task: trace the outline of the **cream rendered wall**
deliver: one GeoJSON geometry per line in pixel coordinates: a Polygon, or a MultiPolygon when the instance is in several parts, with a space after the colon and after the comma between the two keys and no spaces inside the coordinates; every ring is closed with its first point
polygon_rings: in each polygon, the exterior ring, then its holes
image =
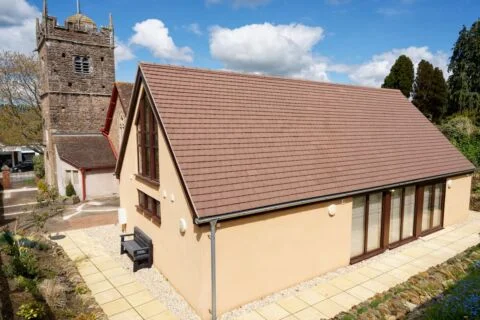
{"type": "Polygon", "coordinates": [[[156,188],[141,181],[134,176],[137,172],[136,127],[133,122],[128,138],[127,147],[120,177],[120,185],[119,189],[121,206],[127,210],[127,228],[130,233],[134,226],[138,226],[152,238],[154,243],[154,264],[203,319],[210,318],[209,310],[210,304],[210,241],[208,237],[209,226],[199,227],[193,224],[192,212],[181,184],[180,178],[176,171],[173,158],[169,152],[165,138],[159,128],[160,187],[156,188]],[[157,226],[139,213],[135,207],[138,203],[137,189],[159,200],[161,204],[161,225],[157,226]],[[179,223],[181,217],[187,221],[187,231],[182,235],[179,231],[179,223]],[[167,194],[167,198],[163,198],[163,191],[167,194]]]}
{"type": "Polygon", "coordinates": [[[464,175],[451,178],[447,179],[447,184],[445,198],[444,223],[444,226],[448,226],[459,222],[466,219],[468,215],[469,211],[470,197],[471,192],[472,174],[468,175],[464,175]],[[451,188],[448,187],[448,180],[451,180],[451,188]]]}
{"type": "Polygon", "coordinates": [[[66,178],[66,170],[74,171],[78,171],[78,183],[73,183],[76,181],[71,181],[76,193],[80,199],[83,199],[82,176],[81,171],[77,168],[61,160],[55,147],[55,155],[57,166],[57,172],[56,176],[57,180],[58,191],[60,195],[65,196],[66,192],[66,185],[65,180],[72,180],[71,177],[66,178]]]}
{"type": "Polygon", "coordinates": [[[110,169],[106,170],[90,170],[86,171],[86,189],[87,199],[90,199],[98,197],[110,196],[118,194],[118,182],[114,175],[114,170],[110,169]]]}
{"type": "Polygon", "coordinates": [[[352,212],[352,198],[347,199],[321,203],[228,221],[221,223],[216,235],[217,257],[217,297],[218,315],[245,303],[312,278],[339,267],[348,265],[350,260],[350,243],[352,212]],[[336,204],[336,213],[333,217],[329,216],[327,207],[332,204],[336,204]]]}

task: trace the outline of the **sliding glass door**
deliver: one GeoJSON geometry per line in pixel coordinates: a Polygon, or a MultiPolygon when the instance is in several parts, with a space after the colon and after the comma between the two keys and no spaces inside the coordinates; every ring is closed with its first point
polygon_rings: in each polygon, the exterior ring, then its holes
{"type": "Polygon", "coordinates": [[[421,225],[421,232],[424,233],[440,228],[442,225],[443,207],[444,189],[445,183],[441,182],[436,184],[426,185],[423,188],[423,199],[421,225]]]}
{"type": "Polygon", "coordinates": [[[390,214],[389,237],[389,244],[396,244],[409,238],[413,237],[414,233],[415,207],[415,185],[403,188],[399,188],[391,191],[390,200],[390,214]]]}
{"type": "Polygon", "coordinates": [[[363,196],[354,197],[353,200],[352,225],[351,242],[351,257],[354,258],[362,256],[375,251],[381,248],[382,222],[382,192],[378,192],[363,196]]]}

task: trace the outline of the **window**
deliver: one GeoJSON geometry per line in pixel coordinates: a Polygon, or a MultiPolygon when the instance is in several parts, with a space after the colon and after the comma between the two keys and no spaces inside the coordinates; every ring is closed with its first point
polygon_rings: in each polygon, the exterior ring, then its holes
{"type": "Polygon", "coordinates": [[[161,206],[159,201],[139,190],[138,191],[138,197],[139,197],[137,209],[146,217],[151,219],[152,221],[156,223],[160,223],[161,219],[161,206]]]}
{"type": "Polygon", "coordinates": [[[77,170],[73,170],[72,173],[72,182],[75,186],[76,185],[79,183],[79,179],[78,172],[77,170]]]}
{"type": "Polygon", "coordinates": [[[392,244],[405,240],[413,236],[414,232],[415,206],[415,186],[410,186],[408,187],[395,189],[390,192],[390,218],[389,239],[389,243],[392,244]]]}
{"type": "Polygon", "coordinates": [[[442,226],[442,222],[444,194],[445,184],[444,182],[434,184],[430,185],[425,185],[423,188],[423,201],[422,210],[421,229],[422,233],[437,229],[442,226]]]}
{"type": "Polygon", "coordinates": [[[74,68],[76,73],[85,74],[89,74],[90,72],[90,58],[87,57],[77,56],[74,59],[74,68]]]}
{"type": "Polygon", "coordinates": [[[158,182],[159,178],[159,167],[158,144],[158,130],[156,120],[148,99],[147,100],[144,94],[140,102],[137,120],[137,135],[138,157],[138,171],[141,176],[153,181],[158,182]]]}
{"type": "Polygon", "coordinates": [[[351,257],[354,258],[373,252],[381,248],[382,222],[382,191],[364,196],[353,197],[352,227],[351,242],[351,257]]]}
{"type": "Polygon", "coordinates": [[[123,115],[120,115],[119,124],[119,139],[120,143],[122,141],[125,129],[125,119],[123,115]]]}
{"type": "Polygon", "coordinates": [[[71,181],[71,170],[65,170],[64,183],[66,185],[68,185],[71,181]]]}

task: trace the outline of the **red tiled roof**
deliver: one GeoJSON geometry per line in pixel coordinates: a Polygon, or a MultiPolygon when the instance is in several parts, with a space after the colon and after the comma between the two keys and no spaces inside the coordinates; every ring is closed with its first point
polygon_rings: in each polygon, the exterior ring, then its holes
{"type": "Polygon", "coordinates": [[[118,96],[120,100],[124,114],[128,114],[128,111],[130,106],[130,102],[134,84],[133,83],[121,82],[115,82],[115,86],[118,92],[118,96]]]}
{"type": "Polygon", "coordinates": [[[140,69],[157,108],[183,179],[198,217],[206,217],[295,201],[377,187],[420,179],[473,170],[473,165],[397,90],[368,88],[308,81],[240,74],[142,63],[140,69]]]}
{"type": "Polygon", "coordinates": [[[53,136],[60,159],[68,163],[77,168],[90,169],[111,168],[115,167],[116,160],[106,136],[100,135],[65,135],[53,136]]]}

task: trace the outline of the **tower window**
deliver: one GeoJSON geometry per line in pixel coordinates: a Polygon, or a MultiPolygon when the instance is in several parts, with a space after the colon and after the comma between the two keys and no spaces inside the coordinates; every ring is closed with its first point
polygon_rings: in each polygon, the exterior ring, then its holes
{"type": "Polygon", "coordinates": [[[89,74],[90,72],[90,59],[87,57],[76,56],[74,59],[74,64],[75,72],[78,73],[85,74],[89,74]]]}

